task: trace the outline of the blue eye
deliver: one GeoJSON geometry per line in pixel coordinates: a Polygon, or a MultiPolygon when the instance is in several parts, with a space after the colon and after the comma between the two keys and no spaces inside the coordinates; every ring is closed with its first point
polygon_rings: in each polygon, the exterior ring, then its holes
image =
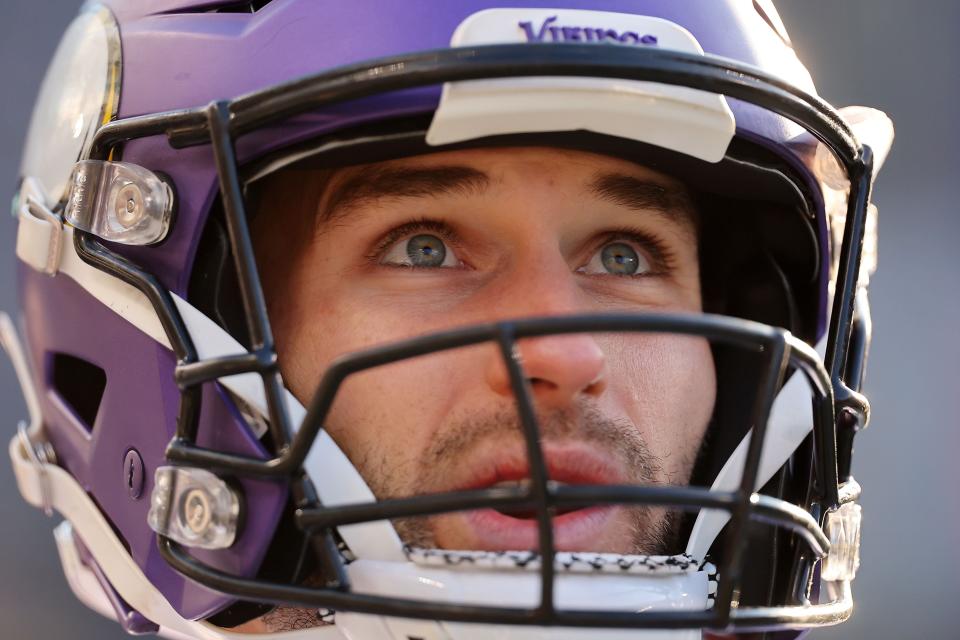
{"type": "Polygon", "coordinates": [[[639,255],[633,248],[624,243],[612,243],[603,247],[601,251],[601,262],[606,270],[611,274],[622,275],[633,275],[637,270],[639,266],[639,255]]]}
{"type": "Polygon", "coordinates": [[[406,243],[406,251],[411,263],[416,266],[436,267],[443,265],[446,255],[446,248],[442,240],[436,236],[428,234],[422,234],[411,237],[406,243]]]}
{"type": "Polygon", "coordinates": [[[649,260],[643,253],[627,242],[616,241],[605,244],[601,249],[594,253],[587,265],[577,271],[589,274],[607,274],[621,276],[641,275],[650,271],[651,267],[649,260]]]}
{"type": "Polygon", "coordinates": [[[443,239],[433,234],[416,234],[405,237],[391,245],[381,260],[381,264],[422,268],[438,268],[459,266],[459,262],[452,250],[449,249],[443,239]]]}

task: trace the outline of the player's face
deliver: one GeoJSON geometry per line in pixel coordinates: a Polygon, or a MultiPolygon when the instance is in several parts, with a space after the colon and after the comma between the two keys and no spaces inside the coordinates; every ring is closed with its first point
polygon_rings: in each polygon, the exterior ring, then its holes
{"type": "MultiPolygon", "coordinates": [[[[697,311],[701,309],[696,213],[684,186],[672,179],[630,162],[587,153],[536,148],[449,152],[344,169],[331,173],[290,170],[269,179],[262,191],[253,230],[286,385],[303,402],[308,402],[327,365],[340,354],[443,329],[510,318],[594,312],[697,311]]],[[[715,375],[709,343],[698,338],[632,333],[560,335],[519,341],[519,354],[532,388],[551,480],[574,484],[687,483],[715,400],[715,375]]],[[[325,425],[379,497],[398,497],[524,481],[527,474],[526,456],[506,370],[495,344],[484,344],[405,361],[358,374],[346,382],[325,425]]],[[[587,508],[558,515],[554,523],[557,549],[626,552],[669,552],[675,522],[663,509],[587,508]]],[[[536,549],[536,524],[529,514],[482,510],[396,523],[405,542],[455,549],[536,549]]]]}

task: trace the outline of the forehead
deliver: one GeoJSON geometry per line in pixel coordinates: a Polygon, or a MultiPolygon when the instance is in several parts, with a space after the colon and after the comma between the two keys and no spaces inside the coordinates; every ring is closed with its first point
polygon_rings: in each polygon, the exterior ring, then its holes
{"type": "Polygon", "coordinates": [[[616,173],[634,176],[672,191],[686,191],[684,185],[678,180],[641,164],[611,156],[577,150],[546,147],[497,147],[449,151],[419,155],[383,162],[343,168],[335,172],[332,184],[372,170],[410,168],[426,169],[433,167],[457,166],[472,167],[488,175],[491,186],[518,178],[535,180],[558,186],[558,177],[566,178],[563,184],[575,187],[584,186],[599,173],[616,173]]]}

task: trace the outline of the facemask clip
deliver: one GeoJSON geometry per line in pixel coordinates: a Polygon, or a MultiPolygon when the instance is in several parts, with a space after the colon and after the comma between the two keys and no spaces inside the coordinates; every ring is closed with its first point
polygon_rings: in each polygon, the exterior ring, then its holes
{"type": "Polygon", "coordinates": [[[174,193],[168,182],[149,170],[130,163],[92,160],[84,160],[75,164],[70,181],[70,190],[64,216],[65,220],[75,227],[93,234],[105,240],[130,245],[149,245],[161,242],[169,231],[174,205],[174,193]]]}
{"type": "Polygon", "coordinates": [[[186,467],[163,466],[156,470],[155,481],[147,524],[156,532],[191,548],[222,549],[230,547],[236,538],[240,516],[240,498],[225,480],[210,472],[202,469],[186,467]]]}

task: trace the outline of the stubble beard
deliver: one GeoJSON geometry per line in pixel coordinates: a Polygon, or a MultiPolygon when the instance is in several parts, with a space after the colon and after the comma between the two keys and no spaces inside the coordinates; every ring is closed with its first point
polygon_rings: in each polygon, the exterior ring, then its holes
{"type": "MultiPolygon", "coordinates": [[[[452,421],[439,432],[431,445],[414,464],[399,468],[380,457],[379,464],[371,465],[371,456],[359,461],[358,467],[378,499],[400,498],[437,493],[449,477],[485,443],[494,442],[522,441],[522,432],[516,410],[504,409],[486,416],[474,416],[452,421]]],[[[553,411],[538,417],[541,441],[561,444],[565,442],[584,443],[613,458],[627,471],[626,484],[650,486],[686,484],[693,461],[684,461],[683,478],[668,477],[661,458],[652,453],[641,431],[629,421],[612,419],[590,404],[585,403],[573,409],[553,411]]],[[[667,555],[679,553],[680,512],[660,507],[621,505],[621,509],[629,523],[628,544],[619,546],[629,554],[667,555]]],[[[391,520],[403,543],[411,547],[437,548],[436,535],[430,517],[412,517],[391,520]]],[[[581,549],[580,551],[612,551],[608,549],[581,549]]]]}
{"type": "MultiPolygon", "coordinates": [[[[398,468],[379,456],[367,455],[354,462],[379,500],[435,493],[446,478],[482,444],[491,440],[519,439],[522,433],[516,410],[505,409],[486,416],[477,416],[453,421],[445,427],[416,463],[413,470],[398,468]]],[[[684,459],[684,478],[670,477],[664,472],[662,460],[651,452],[640,430],[632,423],[607,417],[596,407],[585,404],[573,410],[557,411],[538,417],[541,440],[554,442],[575,441],[588,444],[613,457],[628,471],[627,483],[641,485],[687,484],[692,461],[684,459]]],[[[668,555],[679,552],[680,514],[674,510],[655,509],[648,506],[623,507],[630,522],[627,546],[631,554],[668,555]]],[[[266,630],[273,632],[312,628],[324,624],[314,609],[280,606],[260,618],[266,630]]],[[[437,548],[434,532],[427,518],[402,518],[391,521],[405,545],[422,548],[437,548]]]]}

